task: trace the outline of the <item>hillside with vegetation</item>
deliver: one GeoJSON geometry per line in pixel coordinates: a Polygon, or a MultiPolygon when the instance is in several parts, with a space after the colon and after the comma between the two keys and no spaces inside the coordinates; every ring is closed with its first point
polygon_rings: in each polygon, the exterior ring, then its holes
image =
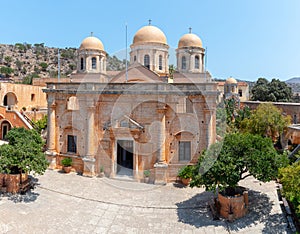
{"type": "MultiPolygon", "coordinates": [[[[57,77],[58,73],[58,48],[60,52],[60,67],[61,77],[66,77],[76,70],[77,58],[77,48],[60,48],[48,47],[41,43],[32,44],[24,43],[17,43],[14,45],[0,44],[0,76],[2,79],[7,78],[11,78],[18,82],[30,84],[33,78],[42,78],[57,77]]],[[[115,56],[112,57],[108,56],[107,61],[107,70],[121,70],[125,68],[125,60],[121,61],[115,56]]]]}

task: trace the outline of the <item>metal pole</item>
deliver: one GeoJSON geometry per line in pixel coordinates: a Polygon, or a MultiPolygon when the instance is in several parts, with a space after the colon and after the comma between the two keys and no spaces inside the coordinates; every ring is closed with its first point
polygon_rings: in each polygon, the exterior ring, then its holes
{"type": "Polygon", "coordinates": [[[60,51],[58,48],[58,82],[60,82],[60,51]]]}
{"type": "Polygon", "coordinates": [[[126,42],[126,56],[125,60],[126,59],[125,63],[126,69],[125,67],[126,71],[126,84],[128,81],[128,72],[127,57],[127,52],[128,54],[127,49],[127,22],[126,25],[126,34],[125,38],[126,42]]]}

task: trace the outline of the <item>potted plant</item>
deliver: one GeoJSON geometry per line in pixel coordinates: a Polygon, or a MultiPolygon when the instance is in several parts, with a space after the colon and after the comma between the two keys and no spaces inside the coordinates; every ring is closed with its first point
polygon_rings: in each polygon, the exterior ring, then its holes
{"type": "Polygon", "coordinates": [[[72,168],[72,159],[70,158],[63,158],[65,159],[61,160],[62,166],[63,164],[63,169],[65,173],[70,173],[72,168]]]}
{"type": "Polygon", "coordinates": [[[144,173],[144,181],[145,183],[149,183],[150,178],[150,174],[151,174],[150,170],[145,170],[144,173]]]}
{"type": "Polygon", "coordinates": [[[190,182],[193,174],[193,167],[191,165],[187,165],[183,167],[179,170],[178,175],[181,179],[182,182],[185,186],[189,185],[190,182]]]}
{"type": "Polygon", "coordinates": [[[11,193],[15,193],[19,192],[21,186],[28,178],[28,173],[33,172],[37,174],[43,174],[48,167],[48,163],[42,151],[42,147],[44,143],[41,137],[34,129],[30,130],[23,128],[13,128],[7,133],[6,138],[9,143],[4,145],[0,146],[0,173],[5,174],[5,176],[2,175],[2,182],[1,184],[6,186],[6,191],[11,193]]]}
{"type": "Polygon", "coordinates": [[[102,165],[100,168],[100,172],[99,177],[103,178],[105,176],[104,172],[104,168],[102,165]]]}
{"type": "Polygon", "coordinates": [[[224,141],[213,144],[207,151],[203,152],[199,159],[198,163],[193,170],[193,177],[190,186],[205,186],[206,189],[216,192],[218,199],[218,204],[216,204],[219,210],[219,214],[223,217],[231,220],[242,217],[247,213],[248,205],[248,194],[245,188],[238,186],[239,181],[251,176],[263,182],[267,182],[276,178],[279,169],[288,163],[287,156],[278,154],[274,147],[271,139],[260,136],[247,133],[232,133],[225,136],[224,141]]]}

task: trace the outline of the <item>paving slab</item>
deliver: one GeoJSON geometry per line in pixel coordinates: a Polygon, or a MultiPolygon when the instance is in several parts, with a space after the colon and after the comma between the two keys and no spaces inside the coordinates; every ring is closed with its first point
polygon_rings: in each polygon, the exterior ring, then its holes
{"type": "Polygon", "coordinates": [[[244,217],[232,223],[222,220],[213,220],[207,204],[214,195],[210,192],[205,192],[203,188],[191,188],[171,183],[163,186],[104,178],[87,178],[74,173],[64,174],[54,170],[47,170],[45,174],[37,177],[37,187],[32,191],[24,195],[0,196],[0,233],[107,233],[242,233],[289,233],[287,223],[281,210],[277,195],[275,182],[262,183],[250,177],[242,181],[241,185],[249,188],[249,213],[244,217]]]}

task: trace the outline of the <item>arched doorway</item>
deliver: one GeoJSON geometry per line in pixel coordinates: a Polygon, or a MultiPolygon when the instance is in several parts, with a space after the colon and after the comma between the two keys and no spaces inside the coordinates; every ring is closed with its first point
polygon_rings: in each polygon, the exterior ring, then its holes
{"type": "Polygon", "coordinates": [[[9,92],[4,96],[3,101],[3,106],[6,106],[9,110],[12,109],[13,109],[13,108],[17,103],[17,95],[16,97],[15,93],[11,92],[9,92]]]}
{"type": "Polygon", "coordinates": [[[0,124],[1,128],[1,139],[4,140],[6,135],[7,135],[7,133],[11,130],[12,126],[11,125],[7,120],[3,120],[2,122],[1,120],[1,126],[0,124]]]}

